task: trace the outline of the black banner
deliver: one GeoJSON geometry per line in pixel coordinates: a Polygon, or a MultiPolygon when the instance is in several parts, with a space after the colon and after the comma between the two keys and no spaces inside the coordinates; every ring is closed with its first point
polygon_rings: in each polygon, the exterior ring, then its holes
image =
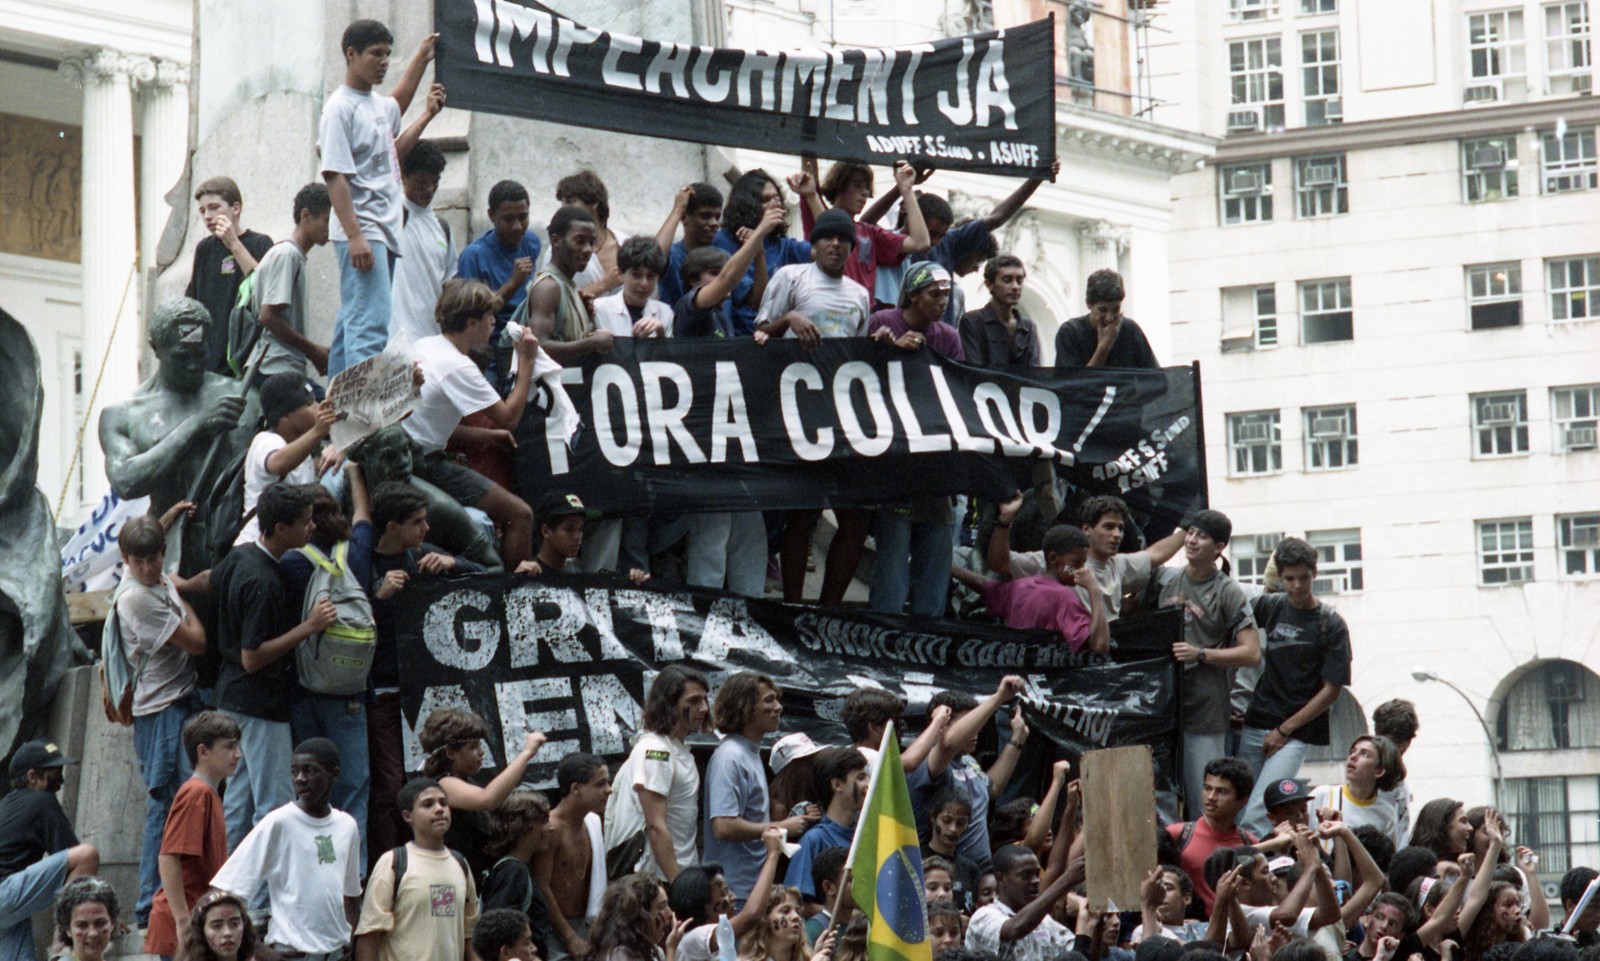
{"type": "Polygon", "coordinates": [[[1119,494],[1139,518],[1172,527],[1206,504],[1196,368],[1033,370],[1006,372],[966,366],[924,350],[907,352],[866,339],[828,339],[812,351],[789,339],[761,346],[749,341],[618,338],[614,350],[561,373],[583,424],[570,444],[545,432],[546,421],[531,407],[518,432],[517,476],[529,504],[547,489],[577,492],[590,507],[613,514],[794,509],[827,506],[872,506],[927,495],[975,494],[999,499],[1017,488],[1018,466],[1043,456],[1083,491],[1119,494]]]}
{"type": "Polygon", "coordinates": [[[939,168],[1048,179],[1055,154],[1054,20],[1046,19],[1006,30],[952,38],[900,49],[745,50],[666,43],[585,27],[532,0],[434,0],[438,79],[448,87],[450,106],[634,134],[888,165],[897,159],[922,160],[939,168]]]}
{"type": "MultiPolygon", "coordinates": [[[[512,575],[414,579],[399,596],[398,635],[404,715],[411,731],[435,708],[467,707],[489,720],[492,767],[519,748],[526,731],[541,730],[550,736],[526,778],[542,787],[553,784],[555,764],[570,751],[622,756],[636,733],[648,682],[666,664],[681,663],[706,673],[714,694],[726,674],[746,669],[771,676],[783,689],[783,732],[806,731],[819,743],[849,744],[839,713],[844,696],[861,686],[878,686],[907,698],[911,714],[925,714],[927,701],[938,690],[964,690],[980,700],[993,693],[1003,675],[1022,674],[1029,684],[1022,700],[1030,727],[1062,757],[1110,746],[1149,744],[1156,758],[1158,787],[1171,779],[1178,719],[1177,678],[1170,651],[1181,630],[1181,614],[1173,609],[1112,623],[1118,658],[1070,651],[1057,635],[958,621],[920,619],[756,601],[707,591],[662,589],[608,577],[547,574],[534,581],[512,575]]],[[[420,755],[413,750],[408,770],[420,767],[420,755]]]]}

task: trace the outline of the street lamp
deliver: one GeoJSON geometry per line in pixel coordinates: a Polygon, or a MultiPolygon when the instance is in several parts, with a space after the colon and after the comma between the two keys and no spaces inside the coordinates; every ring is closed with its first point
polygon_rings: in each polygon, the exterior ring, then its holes
{"type": "Polygon", "coordinates": [[[1504,814],[1502,765],[1496,737],[1471,697],[1459,687],[1431,671],[1415,670],[1411,675],[1416,682],[1439,682],[1453,691],[1462,698],[1474,715],[1485,735],[1491,756],[1493,768],[1493,784],[1495,807],[1504,814]]]}

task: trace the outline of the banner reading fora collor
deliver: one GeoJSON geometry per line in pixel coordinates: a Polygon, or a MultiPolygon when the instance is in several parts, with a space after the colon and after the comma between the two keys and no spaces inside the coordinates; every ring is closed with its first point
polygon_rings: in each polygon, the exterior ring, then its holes
{"type": "Polygon", "coordinates": [[[529,504],[549,489],[576,492],[594,509],[616,514],[795,509],[829,506],[876,506],[926,496],[973,494],[1002,499],[1027,480],[1027,465],[1042,458],[1083,491],[1121,495],[1139,519],[1175,526],[1189,513],[1206,505],[1196,368],[1031,370],[998,371],[958,364],[925,350],[904,351],[863,338],[828,339],[809,351],[792,338],[760,345],[748,340],[619,340],[609,354],[593,355],[560,375],[582,424],[573,438],[545,430],[536,399],[518,430],[517,473],[529,504]]]}
{"type": "Polygon", "coordinates": [[[861,687],[880,687],[907,699],[912,714],[925,714],[930,695],[939,690],[966,691],[982,701],[1007,674],[1021,674],[1028,683],[1021,702],[1036,738],[1029,747],[1073,758],[1100,747],[1148,744],[1156,757],[1158,786],[1174,772],[1173,739],[1178,728],[1176,664],[1168,654],[1182,627],[1176,608],[1113,623],[1113,639],[1126,653],[1117,658],[1070,651],[1057,635],[973,623],[795,606],[691,589],[663,589],[603,576],[546,574],[535,581],[513,575],[414,579],[398,596],[398,639],[409,770],[419,770],[423,759],[412,733],[435,708],[468,707],[490,722],[488,767],[499,766],[531,730],[549,735],[527,778],[539,786],[552,785],[556,762],[575,750],[610,756],[625,754],[636,734],[649,681],[668,664],[683,664],[707,674],[713,696],[728,673],[744,670],[770,675],[783,690],[784,732],[806,731],[819,743],[849,743],[839,714],[844,696],[861,687]]]}
{"type": "Polygon", "coordinates": [[[942,168],[1049,179],[1055,156],[1054,19],[1046,19],[1004,30],[950,38],[903,48],[845,48],[773,51],[705,47],[646,39],[578,24],[534,0],[434,0],[438,79],[448,87],[450,106],[633,134],[887,165],[901,158],[942,168]]]}

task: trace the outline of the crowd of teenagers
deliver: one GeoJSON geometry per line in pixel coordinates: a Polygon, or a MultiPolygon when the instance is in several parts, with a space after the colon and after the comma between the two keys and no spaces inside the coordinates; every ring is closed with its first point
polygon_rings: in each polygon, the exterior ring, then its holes
{"type": "MultiPolygon", "coordinates": [[[[446,158],[423,134],[447,97],[434,83],[414,124],[400,128],[434,52],[426,37],[390,95],[379,95],[394,38],[382,24],[362,19],[344,32],[345,82],[327,99],[318,136],[322,179],[294,196],[292,236],[277,243],[242,226],[240,188],[225,176],[204,180],[194,194],[210,235],[196,247],[192,281],[210,372],[250,382],[262,419],[244,460],[244,511],[236,544],[213,568],[190,578],[165,570],[169,527],[191,504],[125,523],[118,538],[124,564],[101,655],[127,679],[125,703],[148,800],[137,888],[127,915],[56,799],[69,758],[47,741],[25,743],[10,760],[11,790],[0,802],[0,961],[35,957],[29,920],[52,906],[62,957],[99,961],[124,924],[143,929],[146,952],[197,961],[297,959],[543,961],[862,961],[870,933],[843,880],[847,850],[883,736],[899,737],[922,846],[928,932],[940,961],[1172,961],[1188,953],[1258,961],[1564,961],[1595,946],[1600,905],[1583,912],[1570,939],[1554,938],[1532,851],[1513,847],[1497,810],[1442,797],[1413,810],[1402,759],[1419,727],[1409,702],[1386,703],[1350,747],[1342,784],[1311,785],[1297,775],[1309,749],[1330,743],[1329,710],[1351,678],[1346,624],[1313,593],[1319,552],[1297,537],[1278,543],[1262,587],[1234,582],[1224,555],[1232,525],[1220,511],[1199,510],[1178,531],[1142,531],[1116,496],[1082,496],[1029,473],[1003,503],[946,498],[838,511],[818,600],[839,604],[873,536],[872,609],[929,616],[976,612],[1014,628],[1051,630],[1072,650],[1109,651],[1113,622],[1137,610],[1181,607],[1182,730],[1171,788],[1159,793],[1158,861],[1135,911],[1098,913],[1084,899],[1085,864],[1105,852],[1081,831],[1081,795],[1068,758],[1018,771],[1029,729],[1024,681],[1009,676],[984,700],[949,690],[912,706],[885,690],[856,689],[840,707],[851,743],[827,746],[783,729],[783,692],[773,678],[740,672],[718,680],[672,665],[653,678],[629,755],[545,757],[543,733],[496,731],[462,708],[416,718],[421,769],[407,764],[400,704],[396,597],[417,579],[480,572],[484,566],[430,543],[428,500],[410,483],[367,484],[356,459],[327,445],[335,414],[313,384],[397,343],[409,344],[421,393],[405,427],[416,475],[483,516],[505,571],[616,571],[760,597],[775,579],[785,600],[801,603],[817,513],[708,513],[645,520],[592,517],[579,490],[523,501],[509,454],[538,367],[613,350],[616,338],[875,338],[886,351],[925,351],[995,369],[1039,366],[1039,331],[1019,308],[1027,270],[994,239],[1039,185],[1028,181],[983,216],[963,220],[903,162],[878,198],[872,169],[849,162],[779,177],[747,170],[724,191],[703,182],[681,188],[654,236],[619,236],[602,178],[585,169],[560,181],[542,245],[524,186],[504,179],[487,194],[488,231],[462,246],[430,208],[446,158]],[[309,339],[306,255],[333,240],[341,297],[331,345],[309,339]],[[954,278],[981,270],[990,301],[969,311],[954,278]],[[553,791],[528,790],[523,777],[534,758],[557,771],[553,791]],[[804,241],[791,235],[786,187],[797,196],[804,241]],[[218,618],[206,626],[190,604],[209,593],[218,618]]],[[[1054,348],[1057,366],[1156,367],[1145,335],[1122,313],[1123,279],[1104,269],[1085,279],[1086,314],[1061,326],[1054,348]]],[[[1570,913],[1596,872],[1574,867],[1560,883],[1570,913]]]]}

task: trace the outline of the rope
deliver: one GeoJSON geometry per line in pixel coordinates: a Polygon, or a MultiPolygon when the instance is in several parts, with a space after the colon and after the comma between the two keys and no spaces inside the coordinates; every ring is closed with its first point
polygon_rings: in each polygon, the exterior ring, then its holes
{"type": "Polygon", "coordinates": [[[58,525],[67,494],[83,448],[83,438],[89,421],[94,412],[94,407],[122,315],[133,279],[137,271],[137,255],[130,267],[110,333],[103,351],[96,377],[85,407],[85,413],[78,429],[74,449],[66,471],[62,487],[54,513],[54,519],[58,525]]]}

